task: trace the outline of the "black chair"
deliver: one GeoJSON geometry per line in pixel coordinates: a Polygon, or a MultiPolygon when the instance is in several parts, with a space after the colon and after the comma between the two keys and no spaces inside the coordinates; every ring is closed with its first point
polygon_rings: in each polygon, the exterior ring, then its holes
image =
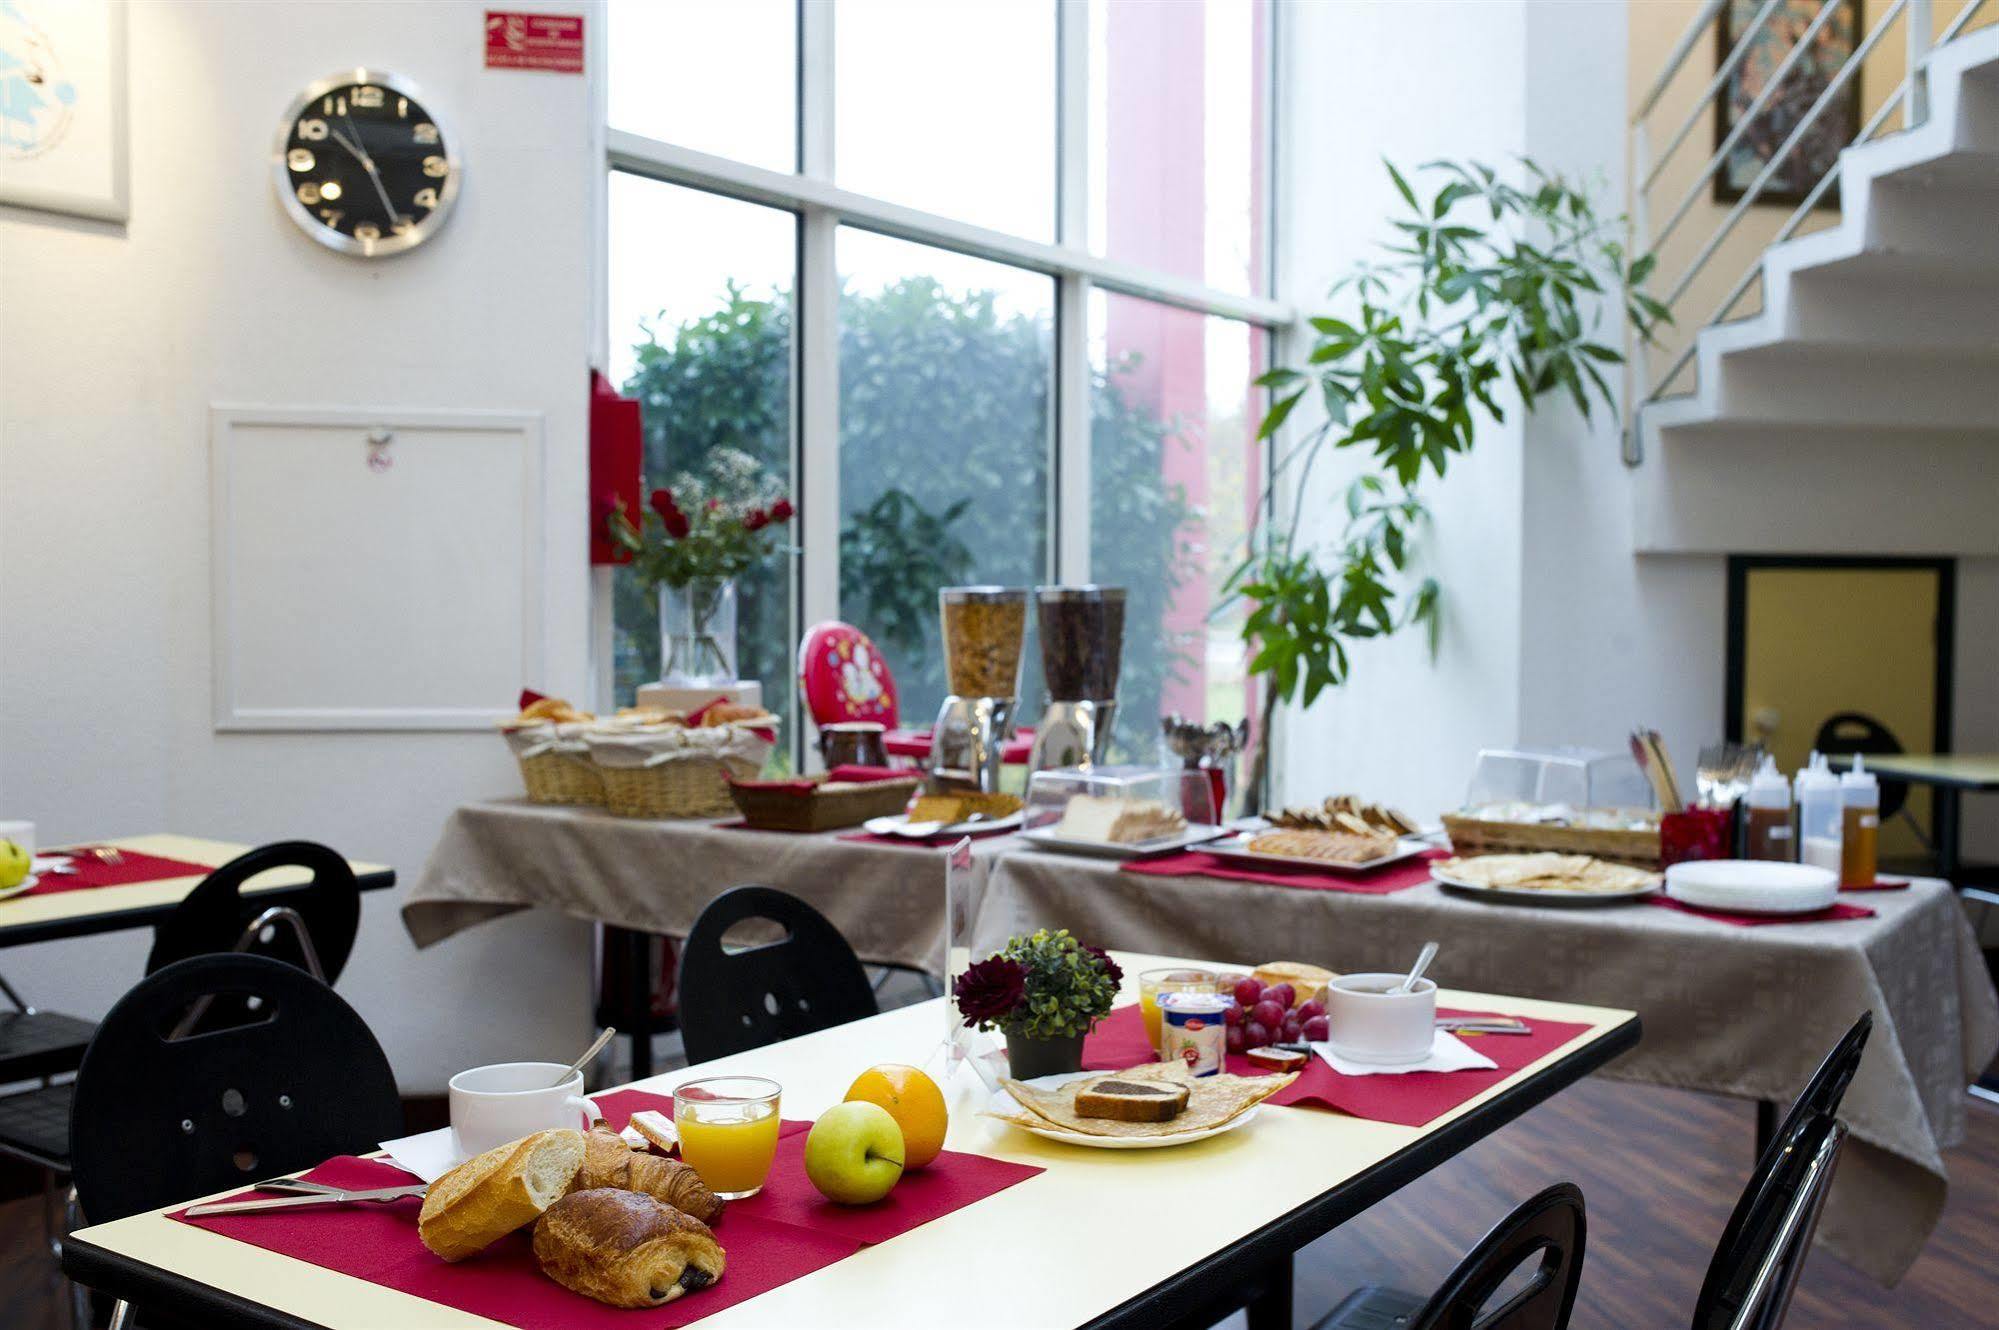
{"type": "Polygon", "coordinates": [[[1586,1216],[1583,1194],[1575,1184],[1566,1182],[1551,1186],[1516,1208],[1472,1249],[1429,1299],[1378,1285],[1356,1290],[1312,1330],[1563,1330],[1569,1323],[1577,1294],[1586,1245],[1586,1216]],[[1504,1286],[1517,1282],[1520,1286],[1497,1307],[1487,1308],[1504,1286]],[[1523,1283],[1515,1278],[1530,1261],[1536,1264],[1523,1283]]]}
{"type": "Polygon", "coordinates": [[[234,950],[254,952],[295,965],[331,984],[336,983],[351,953],[358,926],[360,908],[358,883],[347,861],[329,847],[310,841],[285,841],[258,847],[213,870],[156,928],[154,944],[145,966],[148,974],[191,956],[234,950]],[[301,867],[312,875],[308,893],[286,907],[264,904],[241,890],[249,880],[273,868],[301,867]]]}
{"type": "Polygon", "coordinates": [[[767,886],[740,886],[721,893],[704,908],[690,931],[681,959],[679,1010],[689,1062],[704,1062],[876,1014],[879,1009],[861,964],[842,934],[811,905],[787,893],[767,886]],[[735,950],[725,949],[722,938],[732,927],[750,920],[766,920],[786,930],[780,939],[735,950]]]}
{"type": "Polygon", "coordinates": [[[1872,1015],[1864,1012],[1821,1064],[1783,1120],[1732,1213],[1715,1252],[1696,1303],[1693,1330],[1776,1330],[1784,1319],[1829,1189],[1846,1130],[1834,1115],[1857,1070],[1871,1029],[1872,1015]]]}
{"type": "Polygon", "coordinates": [[[81,1018],[39,1009],[26,1002],[4,976],[0,974],[0,993],[14,1009],[0,1011],[0,1084],[46,1078],[75,1070],[96,1026],[81,1018]]]}
{"type": "MultiPolygon", "coordinates": [[[[1849,711],[1836,713],[1825,720],[1816,733],[1813,743],[1814,750],[1831,756],[1860,755],[1868,757],[1899,755],[1907,750],[1886,724],[1865,713],[1849,711]]],[[[1883,822],[1905,812],[1910,788],[1907,783],[1883,778],[1880,782],[1879,818],[1883,822]]],[[[1909,814],[1909,824],[1927,846],[1928,838],[1909,814]]]]}
{"type": "Polygon", "coordinates": [[[361,1017],[329,987],[294,966],[255,955],[213,954],[176,962],[143,980],[115,1004],[100,1026],[74,1082],[72,1177],[85,1217],[100,1223],[319,1163],[334,1155],[370,1150],[405,1129],[400,1099],[389,1061],[361,1017]],[[176,1036],[186,1012],[203,1004],[238,1004],[256,1011],[252,1023],[176,1036]]]}

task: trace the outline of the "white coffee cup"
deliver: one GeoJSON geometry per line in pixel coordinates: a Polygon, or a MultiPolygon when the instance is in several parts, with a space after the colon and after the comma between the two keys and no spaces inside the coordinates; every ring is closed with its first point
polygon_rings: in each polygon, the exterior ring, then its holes
{"type": "Polygon", "coordinates": [[[1435,1038],[1436,984],[1429,979],[1419,979],[1408,993],[1393,992],[1407,976],[1393,973],[1345,974],[1331,983],[1325,996],[1329,1044],[1334,1052],[1352,1061],[1388,1065],[1418,1062],[1429,1056],[1435,1038]]]}
{"type": "Polygon", "coordinates": [[[518,1062],[477,1067],[456,1074],[447,1085],[454,1157],[462,1161],[538,1131],[563,1128],[586,1129],[602,1115],[590,1099],[582,1095],[583,1077],[579,1070],[564,1077],[565,1064],[542,1062],[518,1062]]]}

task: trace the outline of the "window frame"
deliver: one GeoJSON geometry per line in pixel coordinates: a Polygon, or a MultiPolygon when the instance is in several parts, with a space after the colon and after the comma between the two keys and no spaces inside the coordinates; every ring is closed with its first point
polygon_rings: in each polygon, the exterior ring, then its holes
{"type": "MultiPolygon", "coordinates": [[[[791,462],[800,515],[792,573],[794,638],[810,624],[839,616],[839,343],[836,238],[846,226],[1036,272],[1054,279],[1053,382],[1048,466],[1049,580],[1086,583],[1090,578],[1091,419],[1088,311],[1092,290],[1100,289],[1248,324],[1267,334],[1270,364],[1282,364],[1299,315],[1283,300],[1219,290],[1176,274],[1104,258],[1089,251],[1088,0],[1048,0],[1056,6],[1056,221],[1054,243],[1017,236],[841,188],[835,182],[835,28],[838,5],[830,0],[798,0],[797,171],[787,173],[724,158],[608,125],[607,23],[593,24],[594,132],[604,165],[596,190],[593,362],[602,370],[609,362],[608,181],[620,172],[788,211],[798,219],[794,298],[791,462]]],[[[1266,67],[1257,119],[1264,126],[1261,225],[1265,292],[1280,291],[1276,169],[1284,132],[1279,120],[1283,5],[1269,0],[1266,67]]],[[[592,596],[592,683],[600,708],[612,699],[611,569],[598,568],[592,596]]],[[[802,767],[813,760],[795,704],[789,722],[794,758],[802,767]]],[[[1265,450],[1264,504],[1271,502],[1271,450],[1265,450]]]]}

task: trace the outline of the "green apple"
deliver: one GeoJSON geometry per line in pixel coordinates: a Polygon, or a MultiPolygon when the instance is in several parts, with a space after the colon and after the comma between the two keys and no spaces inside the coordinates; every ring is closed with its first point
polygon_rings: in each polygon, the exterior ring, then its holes
{"type": "Polygon", "coordinates": [[[31,858],[21,846],[10,840],[0,839],[0,889],[12,888],[25,880],[31,868],[31,858]]]}
{"type": "Polygon", "coordinates": [[[855,1205],[871,1203],[887,1195],[902,1176],[905,1151],[901,1130],[891,1113],[873,1102],[855,1101],[837,1104],[823,1112],[810,1130],[802,1159],[809,1179],[824,1196],[837,1203],[855,1205]]]}

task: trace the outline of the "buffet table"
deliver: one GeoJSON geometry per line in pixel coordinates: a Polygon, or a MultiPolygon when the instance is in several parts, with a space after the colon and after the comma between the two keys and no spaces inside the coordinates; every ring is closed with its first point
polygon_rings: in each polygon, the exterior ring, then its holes
{"type": "Polygon", "coordinates": [[[1836,1252],[1877,1279],[1893,1284],[1913,1262],[1941,1211],[1947,1185],[1941,1151],[1962,1141],[1968,1086],[1999,1049],[1999,1005],[1961,906],[1945,882],[1917,878],[1906,890],[1853,893],[1848,899],[1877,911],[1875,918],[1743,927],[1643,904],[1585,908],[1536,908],[1462,899],[1430,882],[1385,894],[1359,894],[1190,877],[1140,876],[1109,862],[1015,848],[989,870],[974,931],[974,953],[1026,928],[1064,927],[1103,946],[1257,959],[1303,959],[1338,970],[1378,968],[1434,939],[1443,944],[1431,974],[1445,985],[1636,1009],[1645,1018],[1645,1042],[1605,1073],[1618,1078],[1784,1104],[1797,1094],[1821,1058],[1863,1009],[1875,1012],[1875,1033],[1841,1112],[1854,1132],[1819,1233],[1836,1252]]]}
{"type": "MultiPolygon", "coordinates": [[[[704,905],[727,888],[751,883],[778,887],[809,902],[835,924],[864,961],[941,973],[943,953],[945,854],[937,847],[845,840],[859,830],[816,834],[755,831],[720,820],[651,820],[616,817],[598,810],[499,800],[465,805],[454,812],[403,905],[404,923],[418,947],[427,947],[477,923],[538,906],[634,931],[684,938],[704,905]]],[[[996,855],[1012,837],[974,839],[971,889],[976,893],[996,855]]]]}

